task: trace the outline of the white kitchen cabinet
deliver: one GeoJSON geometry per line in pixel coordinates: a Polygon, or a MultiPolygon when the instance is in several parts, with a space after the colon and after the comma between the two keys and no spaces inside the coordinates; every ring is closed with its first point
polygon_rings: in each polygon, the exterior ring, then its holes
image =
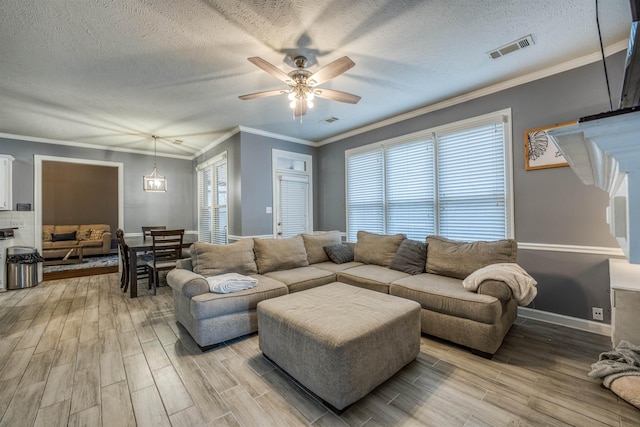
{"type": "Polygon", "coordinates": [[[612,330],[612,341],[613,347],[617,346],[622,339],[636,345],[640,345],[640,265],[630,263],[625,259],[609,259],[612,318],[611,322],[612,330]]]}
{"type": "Polygon", "coordinates": [[[11,210],[12,206],[12,163],[14,159],[11,155],[0,155],[0,210],[11,210]]]}

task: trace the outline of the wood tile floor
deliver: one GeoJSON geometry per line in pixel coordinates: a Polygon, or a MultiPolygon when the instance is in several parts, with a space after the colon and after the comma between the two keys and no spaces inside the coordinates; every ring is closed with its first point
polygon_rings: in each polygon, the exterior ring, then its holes
{"type": "Polygon", "coordinates": [[[171,289],[162,286],[154,298],[142,285],[137,299],[131,299],[120,291],[117,273],[45,282],[34,288],[0,294],[0,426],[307,426],[563,426],[640,426],[640,412],[585,375],[600,352],[608,349],[608,338],[532,321],[521,321],[513,327],[494,360],[485,360],[451,344],[422,336],[421,355],[403,370],[337,417],[270,363],[259,352],[257,334],[234,340],[203,354],[174,318],[171,289]]]}

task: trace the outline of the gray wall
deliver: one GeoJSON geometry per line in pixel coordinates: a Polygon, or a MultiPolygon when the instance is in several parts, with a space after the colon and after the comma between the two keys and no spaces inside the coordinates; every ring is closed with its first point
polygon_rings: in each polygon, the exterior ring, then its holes
{"type": "MultiPolygon", "coordinates": [[[[313,155],[313,172],[314,194],[317,194],[318,182],[316,155],[317,148],[243,132],[241,137],[242,189],[242,229],[243,235],[265,235],[273,233],[273,214],[266,214],[265,208],[273,205],[272,192],[272,149],[313,155]]],[[[314,225],[317,230],[318,204],[314,202],[314,225]]]]}
{"type": "Polygon", "coordinates": [[[196,229],[194,209],[195,205],[195,180],[192,161],[160,157],[156,158],[159,173],[167,177],[169,190],[165,193],[145,193],[142,189],[142,176],[150,173],[153,167],[153,157],[144,155],[76,147],[0,138],[0,153],[13,155],[16,159],[13,163],[13,203],[31,203],[34,210],[34,155],[74,158],[123,163],[124,186],[124,220],[125,232],[140,233],[143,225],[155,225],[160,224],[192,230],[196,229]]]}
{"type": "MultiPolygon", "coordinates": [[[[268,235],[273,234],[272,214],[266,214],[266,207],[272,206],[272,149],[313,155],[313,171],[314,193],[318,190],[318,178],[316,158],[317,148],[245,132],[238,132],[194,160],[194,167],[199,164],[227,150],[229,183],[229,234],[235,236],[245,236],[268,235]]],[[[314,201],[314,223],[317,230],[318,206],[314,201]]]]}
{"type": "MultiPolygon", "coordinates": [[[[549,244],[610,247],[617,247],[616,241],[610,236],[605,219],[605,209],[608,203],[608,194],[594,187],[583,185],[569,167],[528,171],[524,170],[524,130],[574,120],[584,116],[608,110],[608,101],[602,63],[596,63],[542,79],[348,138],[319,148],[318,159],[320,182],[317,198],[320,206],[318,228],[346,230],[344,150],[507,108],[512,108],[515,237],[519,242],[549,244]]],[[[605,257],[572,253],[545,252],[521,250],[517,259],[538,281],[539,296],[534,303],[536,309],[591,320],[591,306],[608,308],[608,269],[605,257]]],[[[615,106],[619,95],[625,54],[621,52],[608,58],[607,63],[615,106]]],[[[610,323],[610,311],[605,310],[605,321],[610,323]]]]}

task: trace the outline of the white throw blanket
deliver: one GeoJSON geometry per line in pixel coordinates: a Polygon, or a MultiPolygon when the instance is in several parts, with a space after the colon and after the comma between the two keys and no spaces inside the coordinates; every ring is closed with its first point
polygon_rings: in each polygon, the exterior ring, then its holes
{"type": "Polygon", "coordinates": [[[227,273],[224,274],[208,277],[206,279],[209,285],[210,291],[216,293],[227,293],[236,292],[252,288],[256,286],[259,280],[236,273],[227,273]]]}
{"type": "Polygon", "coordinates": [[[486,280],[492,280],[503,281],[511,288],[514,299],[523,307],[531,303],[537,294],[536,281],[521,267],[515,263],[499,263],[497,264],[492,264],[477,270],[468,276],[463,282],[463,288],[476,292],[482,282],[486,280]]]}

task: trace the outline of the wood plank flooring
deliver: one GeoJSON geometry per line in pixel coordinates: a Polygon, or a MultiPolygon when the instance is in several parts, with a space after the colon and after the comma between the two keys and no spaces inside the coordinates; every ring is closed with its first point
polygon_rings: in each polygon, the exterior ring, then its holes
{"type": "Polygon", "coordinates": [[[45,282],[33,288],[0,294],[0,426],[404,426],[640,426],[640,412],[586,375],[599,353],[608,349],[608,338],[533,321],[518,321],[493,359],[488,361],[452,344],[423,336],[419,358],[337,417],[259,353],[257,334],[233,340],[203,354],[174,317],[171,290],[164,286],[152,297],[142,282],[137,299],[131,299],[120,291],[117,273],[45,282]]]}

